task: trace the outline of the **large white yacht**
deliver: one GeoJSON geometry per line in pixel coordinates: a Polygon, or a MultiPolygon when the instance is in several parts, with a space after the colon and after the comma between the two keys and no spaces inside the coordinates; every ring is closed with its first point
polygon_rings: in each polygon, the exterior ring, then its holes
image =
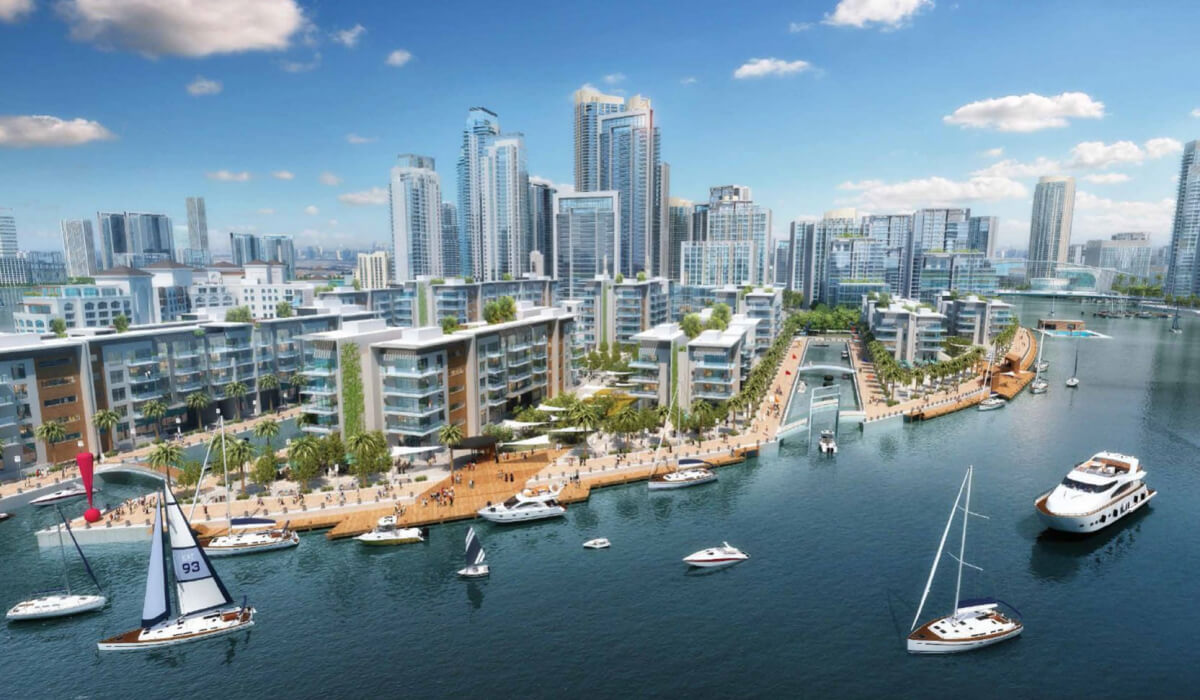
{"type": "Polygon", "coordinates": [[[556,500],[561,488],[553,490],[542,487],[538,489],[524,489],[500,504],[486,506],[476,511],[480,517],[495,523],[507,523],[522,522],[563,516],[567,509],[556,500]]]}
{"type": "Polygon", "coordinates": [[[1037,512],[1044,525],[1056,530],[1078,533],[1091,533],[1110,525],[1140,508],[1156,495],[1156,491],[1148,488],[1144,481],[1146,474],[1136,457],[1105,451],[1096,454],[1075,468],[1052,490],[1039,496],[1035,502],[1037,512]]]}
{"type": "Polygon", "coordinates": [[[706,462],[696,459],[678,459],[675,470],[652,476],[648,483],[649,490],[662,490],[683,488],[717,481],[717,474],[708,467],[706,462]]]}
{"type": "Polygon", "coordinates": [[[359,535],[353,539],[365,545],[382,546],[425,542],[428,532],[427,528],[402,528],[397,526],[397,518],[393,516],[382,516],[377,522],[377,526],[372,531],[359,535]]]}
{"type": "Polygon", "coordinates": [[[228,556],[276,550],[298,546],[300,542],[298,534],[286,526],[279,528],[273,519],[259,518],[233,518],[231,528],[227,533],[212,538],[202,547],[209,556],[228,556]]]}

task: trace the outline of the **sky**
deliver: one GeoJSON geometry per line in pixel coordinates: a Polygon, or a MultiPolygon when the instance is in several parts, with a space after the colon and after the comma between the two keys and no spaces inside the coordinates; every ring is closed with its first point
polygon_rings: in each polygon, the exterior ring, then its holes
{"type": "Polygon", "coordinates": [[[398,153],[433,155],[446,201],[455,201],[455,163],[468,107],[485,106],[498,114],[502,129],[525,134],[530,175],[569,185],[573,178],[572,92],[587,84],[610,94],[649,96],[662,134],[662,156],[671,166],[671,195],[703,202],[711,185],[750,185],[756,201],[772,209],[775,235],[784,235],[789,221],[852,205],[862,213],[899,213],[925,206],[970,206],[973,214],[1000,216],[1000,245],[1025,247],[1034,185],[1039,175],[1068,174],[1078,179],[1073,242],[1142,229],[1158,243],[1168,243],[1182,144],[1200,137],[1200,95],[1193,86],[1200,48],[1194,37],[1200,6],[1192,2],[1127,3],[1060,0],[821,0],[786,2],[637,1],[482,3],[274,0],[0,0],[0,207],[12,208],[24,249],[60,249],[59,221],[111,210],[163,212],[186,231],[185,197],[205,197],[212,248],[227,250],[229,231],[294,234],[298,244],[367,246],[388,241],[387,177],[398,153]]]}

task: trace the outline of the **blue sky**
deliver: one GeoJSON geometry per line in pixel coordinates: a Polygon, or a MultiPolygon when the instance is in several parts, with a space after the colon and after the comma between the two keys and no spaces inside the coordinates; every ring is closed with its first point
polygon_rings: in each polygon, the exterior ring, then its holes
{"type": "Polygon", "coordinates": [[[828,0],[789,3],[745,2],[462,3],[316,2],[305,0],[0,0],[0,206],[13,208],[24,248],[57,249],[59,218],[93,217],[98,209],[163,211],[183,226],[185,196],[205,196],[214,248],[226,248],[229,230],[295,234],[299,244],[366,244],[388,238],[387,207],[375,202],[397,153],[414,152],[435,156],[446,200],[454,201],[454,163],[467,108],[482,104],[499,114],[503,129],[525,133],[530,173],[562,184],[572,181],[571,93],[585,83],[615,94],[642,93],[653,100],[674,196],[703,201],[710,185],[749,184],[757,200],[773,209],[777,234],[792,220],[844,205],[879,214],[954,203],[1001,217],[1001,243],[1024,246],[1035,176],[1059,171],[1079,178],[1074,242],[1121,230],[1148,230],[1162,244],[1168,237],[1181,143],[1200,136],[1194,75],[1200,52],[1192,34],[1200,8],[1189,2],[1126,3],[947,0],[828,0]]]}

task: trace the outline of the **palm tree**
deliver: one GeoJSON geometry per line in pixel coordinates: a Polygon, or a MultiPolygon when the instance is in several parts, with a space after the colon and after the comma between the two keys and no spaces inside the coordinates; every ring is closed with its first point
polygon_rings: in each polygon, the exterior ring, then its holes
{"type": "Polygon", "coordinates": [[[464,434],[461,425],[454,423],[448,423],[439,430],[438,438],[441,443],[449,448],[452,448],[463,440],[464,434]]]}
{"type": "Polygon", "coordinates": [[[109,438],[109,450],[115,449],[115,436],[113,432],[120,422],[120,415],[114,411],[109,409],[101,409],[93,416],[93,425],[103,434],[107,434],[109,438]]]}
{"type": "Polygon", "coordinates": [[[279,422],[272,418],[268,418],[258,423],[253,430],[253,434],[257,437],[264,438],[268,449],[271,447],[271,440],[279,434],[280,430],[279,422]]]}
{"type": "Polygon", "coordinates": [[[36,428],[34,433],[36,439],[43,441],[46,447],[47,457],[47,461],[51,461],[49,457],[49,453],[52,445],[65,439],[66,433],[64,426],[60,423],[54,420],[41,424],[36,428]]]}
{"type": "Polygon", "coordinates": [[[241,381],[235,381],[225,386],[224,392],[225,397],[234,399],[237,419],[240,423],[242,419],[242,400],[247,392],[247,387],[241,381]]]}
{"type": "Polygon", "coordinates": [[[300,392],[308,383],[308,376],[299,372],[295,372],[287,378],[287,383],[294,391],[292,401],[297,404],[300,400],[300,392]]]}
{"type": "Polygon", "coordinates": [[[361,431],[349,437],[346,442],[346,446],[353,454],[355,458],[355,472],[359,475],[361,485],[366,487],[368,475],[374,471],[373,467],[378,455],[386,449],[386,440],[380,431],[361,431]]]}
{"type": "Polygon", "coordinates": [[[154,428],[157,442],[161,440],[161,421],[167,413],[168,407],[164,401],[156,399],[144,404],[141,411],[143,416],[153,421],[154,428]]]}
{"type": "Polygon", "coordinates": [[[168,486],[170,485],[170,480],[169,467],[177,464],[182,460],[183,454],[183,448],[176,444],[166,443],[159,443],[154,447],[149,455],[148,460],[152,466],[162,469],[168,486]]]}
{"type": "Polygon", "coordinates": [[[188,410],[194,410],[196,413],[196,422],[197,428],[202,428],[202,413],[211,403],[211,399],[207,392],[196,391],[187,395],[185,399],[185,403],[188,410]]]}
{"type": "Polygon", "coordinates": [[[248,440],[240,439],[234,439],[229,442],[225,457],[228,463],[232,463],[239,471],[241,482],[241,492],[245,492],[246,483],[245,464],[255,459],[254,451],[248,440]]]}
{"type": "Polygon", "coordinates": [[[266,391],[277,390],[279,387],[279,381],[278,377],[272,374],[268,374],[259,378],[257,382],[257,386],[261,401],[262,399],[262,392],[266,391]]]}

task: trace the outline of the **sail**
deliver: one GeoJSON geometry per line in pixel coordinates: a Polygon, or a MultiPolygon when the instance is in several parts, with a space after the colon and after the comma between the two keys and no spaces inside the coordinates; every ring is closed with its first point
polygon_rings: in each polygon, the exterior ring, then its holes
{"type": "Polygon", "coordinates": [[[970,470],[964,478],[951,510],[950,515],[943,532],[933,562],[919,605],[910,630],[915,629],[919,621],[936,573],[951,527],[965,488],[966,488],[970,470]]]}
{"type": "MultiPolygon", "coordinates": [[[[62,514],[60,509],[59,514],[63,519],[64,526],[82,560],[85,569],[98,589],[103,590],[97,578],[81,548],[73,534],[68,521],[62,514]]],[[[162,560],[161,549],[159,559],[162,560]]],[[[161,541],[161,537],[158,539],[161,541]]]]}
{"type": "Polygon", "coordinates": [[[472,527],[468,531],[466,538],[466,562],[468,566],[477,565],[482,564],[485,558],[485,553],[472,527]]]}
{"type": "Polygon", "coordinates": [[[174,575],[180,615],[187,615],[232,604],[232,599],[195,538],[186,519],[169,488],[166,491],[166,508],[174,575]]]}
{"type": "Polygon", "coordinates": [[[163,525],[161,508],[155,507],[155,521],[152,534],[152,544],[147,576],[141,624],[143,628],[148,628],[166,619],[169,615],[169,595],[166,562],[163,550],[163,525]]]}

